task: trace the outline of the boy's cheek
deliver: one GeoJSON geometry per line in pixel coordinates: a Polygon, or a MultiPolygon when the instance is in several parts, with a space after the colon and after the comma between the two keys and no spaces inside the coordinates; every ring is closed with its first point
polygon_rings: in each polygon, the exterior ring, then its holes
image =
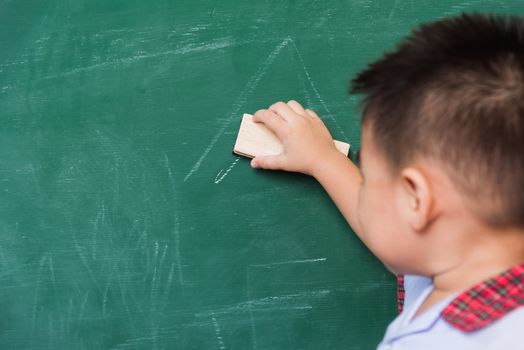
{"type": "Polygon", "coordinates": [[[370,242],[376,241],[379,235],[381,235],[379,227],[381,226],[380,222],[382,218],[380,216],[381,214],[369,192],[364,189],[361,189],[357,211],[357,215],[359,220],[360,227],[363,234],[370,238],[370,242]]]}
{"type": "Polygon", "coordinates": [[[373,220],[381,215],[380,201],[377,201],[376,197],[377,193],[371,189],[367,188],[363,184],[360,189],[358,211],[359,217],[363,226],[369,225],[373,220]]]}
{"type": "Polygon", "coordinates": [[[376,256],[387,264],[391,259],[390,255],[391,251],[391,246],[396,244],[395,239],[395,231],[397,229],[392,219],[395,217],[393,206],[386,193],[380,193],[380,191],[371,191],[367,189],[361,188],[358,202],[357,215],[362,232],[367,238],[369,247],[376,256]]]}

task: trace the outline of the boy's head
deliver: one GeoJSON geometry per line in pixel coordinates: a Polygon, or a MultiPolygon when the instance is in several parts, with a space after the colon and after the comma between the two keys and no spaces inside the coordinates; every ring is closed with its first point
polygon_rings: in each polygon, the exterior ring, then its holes
{"type": "Polygon", "coordinates": [[[482,222],[495,229],[524,228],[524,20],[517,17],[489,16],[472,14],[434,22],[422,26],[403,41],[393,52],[389,52],[358,75],[352,82],[351,93],[364,93],[363,140],[363,151],[366,146],[366,134],[382,156],[387,170],[395,177],[410,164],[424,162],[442,170],[469,211],[482,222]]]}
{"type": "Polygon", "coordinates": [[[375,143],[384,155],[392,171],[396,172],[416,158],[430,159],[444,169],[476,213],[488,223],[497,226],[524,226],[524,21],[516,17],[465,15],[457,18],[448,19],[424,25],[401,43],[397,49],[371,65],[353,80],[352,93],[365,93],[363,127],[370,129],[375,143]]]}

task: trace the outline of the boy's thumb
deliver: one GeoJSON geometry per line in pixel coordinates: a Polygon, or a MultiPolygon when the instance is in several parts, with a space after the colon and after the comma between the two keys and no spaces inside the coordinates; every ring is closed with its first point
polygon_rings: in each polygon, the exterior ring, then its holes
{"type": "Polygon", "coordinates": [[[276,156],[259,156],[254,158],[251,162],[251,166],[254,168],[259,168],[273,170],[278,170],[282,169],[282,157],[283,156],[280,155],[276,156]]]}

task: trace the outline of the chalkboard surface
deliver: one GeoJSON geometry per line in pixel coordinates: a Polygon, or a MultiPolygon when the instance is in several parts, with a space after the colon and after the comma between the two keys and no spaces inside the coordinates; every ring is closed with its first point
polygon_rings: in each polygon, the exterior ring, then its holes
{"type": "Polygon", "coordinates": [[[297,99],[322,115],[335,138],[359,147],[359,115],[355,99],[346,95],[349,78],[420,22],[472,10],[524,13],[523,1],[259,1],[19,0],[0,3],[0,349],[372,349],[396,313],[394,277],[362,246],[318,184],[306,176],[251,170],[248,161],[231,154],[242,113],[251,113],[278,100],[297,99]]]}

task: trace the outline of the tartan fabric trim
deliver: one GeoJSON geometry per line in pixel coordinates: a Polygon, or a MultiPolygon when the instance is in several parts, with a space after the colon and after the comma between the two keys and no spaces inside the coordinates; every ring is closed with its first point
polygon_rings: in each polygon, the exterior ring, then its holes
{"type": "Polygon", "coordinates": [[[462,293],[456,298],[441,312],[441,316],[454,327],[462,331],[467,332],[478,330],[485,327],[502,318],[510,312],[524,304],[524,263],[513,267],[495,277],[491,278],[476,285],[470,289],[462,293]]]}
{"type": "Polygon", "coordinates": [[[404,304],[405,295],[404,280],[404,276],[402,275],[397,275],[397,302],[398,314],[402,313],[404,304]]]}

